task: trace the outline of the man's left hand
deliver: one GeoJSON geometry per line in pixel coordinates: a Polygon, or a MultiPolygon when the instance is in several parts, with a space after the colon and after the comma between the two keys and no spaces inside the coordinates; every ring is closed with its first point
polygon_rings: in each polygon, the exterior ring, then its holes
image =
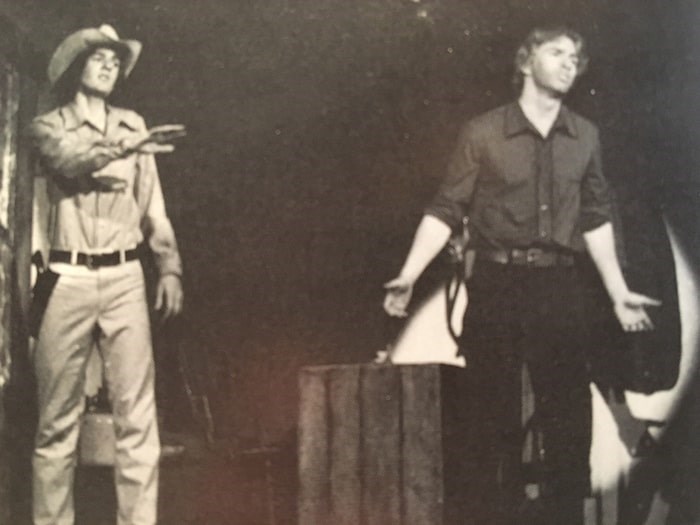
{"type": "Polygon", "coordinates": [[[162,321],[166,320],[177,315],[182,311],[183,301],[184,297],[180,277],[173,274],[167,274],[160,277],[156,292],[155,309],[160,312],[162,321]]]}
{"type": "Polygon", "coordinates": [[[661,301],[631,291],[614,303],[614,307],[615,313],[624,331],[629,332],[636,332],[654,329],[654,326],[644,307],[657,307],[661,305],[661,301]]]}
{"type": "Polygon", "coordinates": [[[92,176],[91,181],[96,190],[100,192],[122,192],[126,190],[127,186],[126,180],[118,177],[107,175],[99,175],[97,176],[92,176]]]}

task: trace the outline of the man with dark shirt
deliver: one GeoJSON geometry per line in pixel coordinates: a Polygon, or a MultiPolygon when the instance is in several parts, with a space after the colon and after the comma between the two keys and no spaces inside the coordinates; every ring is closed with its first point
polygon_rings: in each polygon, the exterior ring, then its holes
{"type": "Polygon", "coordinates": [[[619,321],[625,331],[640,331],[653,328],[644,306],[658,305],[657,301],[629,290],[617,259],[612,227],[608,186],[602,172],[597,127],[562,104],[562,99],[587,65],[581,36],[566,28],[533,30],[516,53],[516,80],[522,85],[519,100],[470,120],[462,130],[441,188],[426,210],[399,276],[388,282],[384,308],[392,316],[405,316],[415,281],[444,246],[465,215],[469,217],[470,249],[475,250],[475,264],[467,283],[469,304],[465,316],[460,349],[465,355],[480,398],[473,401],[479,415],[480,438],[473,451],[471,476],[477,477],[468,500],[477,502],[464,519],[473,524],[523,524],[518,512],[524,497],[521,469],[521,368],[526,362],[535,396],[537,424],[544,438],[537,452],[542,462],[541,497],[549,525],[575,525],[583,520],[582,501],[589,489],[588,455],[590,446],[591,406],[585,349],[585,322],[582,314],[579,263],[587,251],[599,271],[619,321]]]}

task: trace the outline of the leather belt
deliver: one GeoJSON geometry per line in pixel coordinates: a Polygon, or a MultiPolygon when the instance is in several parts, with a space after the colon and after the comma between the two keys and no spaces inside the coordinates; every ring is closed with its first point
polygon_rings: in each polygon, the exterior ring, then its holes
{"type": "Polygon", "coordinates": [[[136,248],[127,250],[122,250],[106,253],[91,254],[76,251],[50,250],[49,255],[49,262],[68,263],[68,264],[85,266],[91,269],[107,266],[114,266],[138,259],[144,250],[140,246],[136,248]]]}
{"type": "Polygon", "coordinates": [[[502,264],[509,264],[536,267],[569,266],[573,266],[576,261],[575,255],[539,248],[516,249],[507,250],[491,249],[477,250],[477,257],[486,260],[502,264]]]}

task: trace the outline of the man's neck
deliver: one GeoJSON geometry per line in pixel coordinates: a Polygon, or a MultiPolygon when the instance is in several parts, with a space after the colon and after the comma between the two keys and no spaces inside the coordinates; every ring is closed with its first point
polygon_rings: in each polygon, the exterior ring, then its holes
{"type": "Polygon", "coordinates": [[[547,136],[559,113],[562,103],[561,97],[552,94],[538,89],[526,80],[518,102],[526,117],[541,134],[544,138],[547,136]]]}
{"type": "Polygon", "coordinates": [[[80,110],[82,114],[86,116],[91,122],[97,124],[99,128],[104,131],[106,127],[107,109],[106,100],[100,96],[88,94],[82,91],[77,91],[74,101],[80,110]]]}

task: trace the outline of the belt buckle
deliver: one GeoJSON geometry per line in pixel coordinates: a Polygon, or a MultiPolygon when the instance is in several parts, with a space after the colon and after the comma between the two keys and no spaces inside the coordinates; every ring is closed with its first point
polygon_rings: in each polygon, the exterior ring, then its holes
{"type": "Polygon", "coordinates": [[[86,255],[85,264],[88,269],[92,270],[96,269],[95,260],[95,258],[93,254],[87,253],[86,255]]]}
{"type": "Polygon", "coordinates": [[[541,249],[537,248],[530,248],[526,250],[526,260],[528,264],[530,264],[534,263],[540,258],[543,253],[541,249]]]}

